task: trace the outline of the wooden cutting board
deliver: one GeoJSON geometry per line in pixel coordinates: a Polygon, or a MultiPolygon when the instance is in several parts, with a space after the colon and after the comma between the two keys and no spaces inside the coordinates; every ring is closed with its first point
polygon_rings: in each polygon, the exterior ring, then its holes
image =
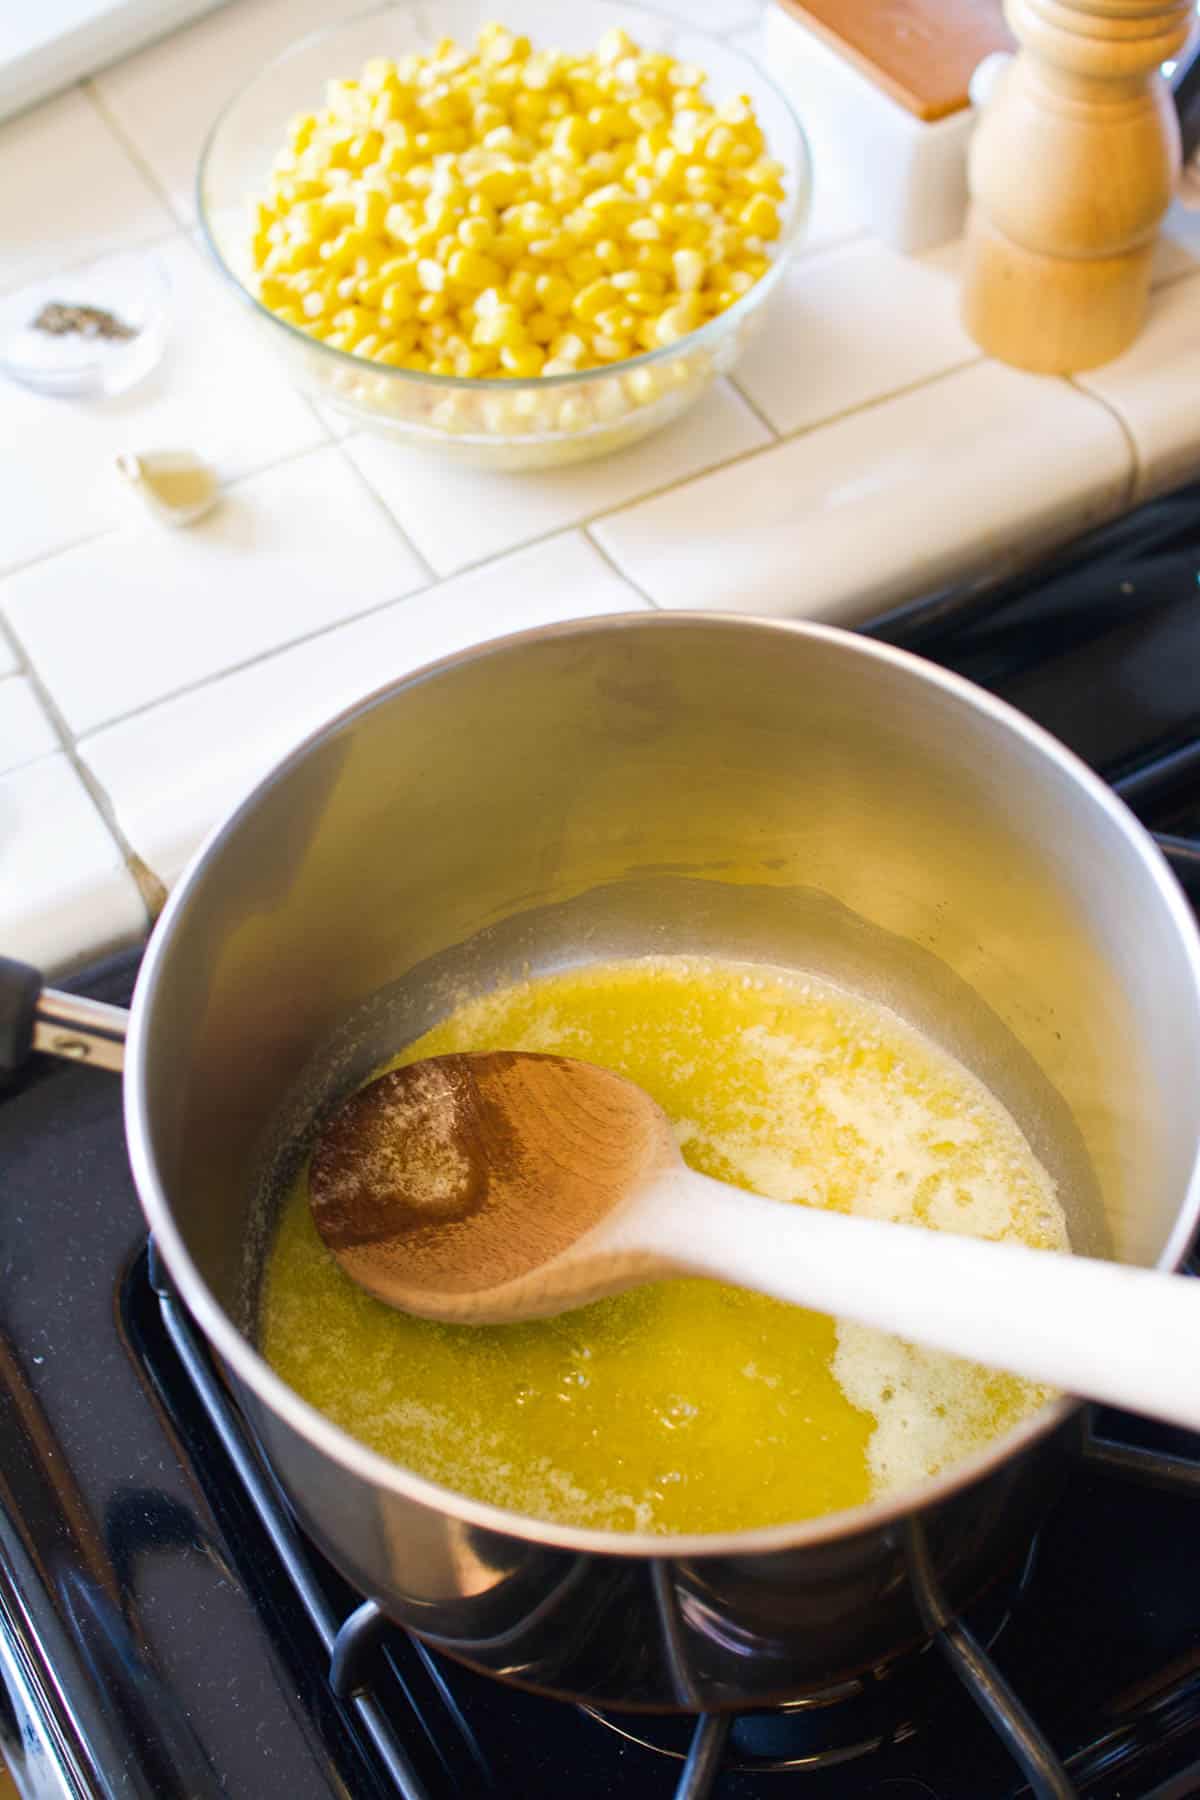
{"type": "Polygon", "coordinates": [[[993,51],[1014,49],[1014,41],[1003,19],[1002,0],[802,0],[776,0],[783,10],[819,37],[911,113],[923,120],[934,121],[967,107],[969,78],[980,61],[993,51]]]}

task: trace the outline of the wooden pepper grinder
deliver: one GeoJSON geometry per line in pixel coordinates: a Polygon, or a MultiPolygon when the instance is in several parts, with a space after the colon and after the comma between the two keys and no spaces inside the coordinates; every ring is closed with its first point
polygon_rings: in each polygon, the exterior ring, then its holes
{"type": "Polygon", "coordinates": [[[1007,20],[1022,47],[995,87],[972,143],[969,164],[970,196],[963,295],[963,322],[983,349],[1002,360],[1037,372],[1068,373],[1105,363],[1133,341],[1144,317],[1154,239],[1180,169],[1179,124],[1159,65],[1178,54],[1187,38],[1194,0],[1007,0],[1007,20]]]}

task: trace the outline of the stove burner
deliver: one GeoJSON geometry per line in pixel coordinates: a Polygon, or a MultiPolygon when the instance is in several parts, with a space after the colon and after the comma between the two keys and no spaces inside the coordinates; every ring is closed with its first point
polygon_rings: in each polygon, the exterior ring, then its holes
{"type": "MultiPolygon", "coordinates": [[[[937,1663],[937,1645],[932,1641],[922,1649],[854,1679],[767,1710],[737,1713],[729,1721],[728,1745],[721,1766],[724,1771],[751,1773],[830,1769],[911,1740],[938,1727],[949,1691],[954,1692],[949,1662],[937,1663]]],[[[685,1715],[627,1715],[588,1705],[578,1710],[612,1733],[662,1757],[684,1763],[691,1752],[696,1734],[696,1719],[685,1715]]],[[[970,1627],[974,1639],[987,1653],[996,1648],[1033,1579],[1037,1550],[1036,1539],[1018,1575],[997,1587],[970,1611],[970,1627]]]]}

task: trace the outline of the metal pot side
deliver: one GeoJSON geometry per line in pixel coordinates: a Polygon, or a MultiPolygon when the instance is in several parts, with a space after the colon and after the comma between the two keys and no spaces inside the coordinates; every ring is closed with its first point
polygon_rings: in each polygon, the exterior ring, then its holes
{"type": "Polygon", "coordinates": [[[134,1169],[150,1225],[181,1294],[223,1361],[297,1510],[336,1564],[401,1621],[478,1667],[558,1693],[616,1705],[719,1708],[815,1692],[910,1648],[1020,1559],[1054,1489],[1071,1426],[1071,1405],[1058,1402],[982,1453],[904,1496],[832,1518],[719,1538],[626,1537],[533,1521],[447,1492],[365,1450],[276,1379],[250,1342],[254,1268],[271,1226],[259,1203],[262,1170],[281,1119],[362,1077],[386,1047],[423,1028],[460,984],[617,952],[697,950],[816,967],[894,1004],[967,1062],[1006,1101],[1061,1187],[1077,1249],[1171,1268],[1195,1229],[1200,1068],[1200,948],[1192,918],[1151,840],[1106,789],[1053,740],[986,694],[903,653],[827,628],[698,615],[643,615],[567,625],[495,643],[408,678],[332,722],[287,759],[212,837],[171,899],[148,953],[133,1009],[125,1110],[134,1169]]]}

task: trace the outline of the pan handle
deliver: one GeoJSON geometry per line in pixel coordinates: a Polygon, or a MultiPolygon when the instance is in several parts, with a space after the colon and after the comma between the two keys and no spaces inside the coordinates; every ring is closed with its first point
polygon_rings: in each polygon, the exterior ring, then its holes
{"type": "Polygon", "coordinates": [[[29,965],[0,957],[0,1079],[17,1073],[35,1051],[116,1071],[122,1070],[129,1015],[125,1009],[43,986],[41,974],[29,965]]]}

